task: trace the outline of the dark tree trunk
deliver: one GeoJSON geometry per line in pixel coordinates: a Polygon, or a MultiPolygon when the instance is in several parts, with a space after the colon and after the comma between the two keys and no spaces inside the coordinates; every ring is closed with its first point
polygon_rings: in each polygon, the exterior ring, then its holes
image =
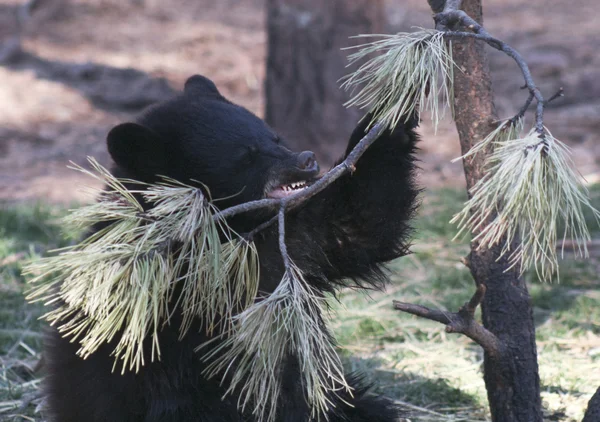
{"type": "Polygon", "coordinates": [[[360,43],[357,39],[352,40],[347,37],[360,34],[381,33],[384,21],[383,0],[268,0],[268,49],[266,83],[266,121],[280,133],[291,147],[298,150],[310,149],[316,153],[322,166],[330,165],[343,154],[347,140],[361,115],[360,110],[344,108],[343,104],[348,98],[348,94],[340,89],[338,80],[352,69],[345,69],[347,52],[339,49],[360,43]]]}
{"type": "MultiPolygon", "coordinates": [[[[466,261],[477,285],[483,284],[488,288],[482,304],[483,325],[501,340],[502,349],[496,358],[486,353],[484,360],[484,376],[493,422],[542,422],[540,391],[534,325],[530,297],[525,283],[517,269],[506,271],[509,266],[506,258],[498,259],[500,248],[480,251],[472,243],[472,251],[466,261]]],[[[462,152],[466,153],[477,141],[483,139],[493,128],[492,124],[496,117],[493,100],[489,67],[483,43],[469,39],[454,43],[453,54],[457,65],[462,71],[455,71],[455,119],[460,139],[462,152]]],[[[474,186],[485,174],[483,153],[463,162],[468,189],[474,186]]],[[[462,10],[482,24],[482,0],[464,0],[462,10]]]]}
{"type": "Polygon", "coordinates": [[[599,387],[588,403],[588,407],[585,414],[584,418],[582,422],[596,422],[600,421],[600,387],[599,387]]]}

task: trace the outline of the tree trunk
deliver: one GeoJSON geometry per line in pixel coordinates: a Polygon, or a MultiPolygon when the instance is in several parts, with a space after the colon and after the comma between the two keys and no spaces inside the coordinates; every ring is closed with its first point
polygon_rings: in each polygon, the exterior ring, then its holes
{"type": "Polygon", "coordinates": [[[599,387],[588,403],[588,407],[585,414],[584,418],[582,422],[596,422],[600,421],[600,387],[599,387]]]}
{"type": "MultiPolygon", "coordinates": [[[[487,289],[482,305],[483,325],[499,338],[504,348],[496,359],[486,353],[484,359],[484,376],[493,422],[542,422],[540,391],[534,325],[530,297],[526,285],[517,268],[507,271],[509,264],[506,258],[499,259],[500,247],[479,251],[476,244],[472,244],[467,262],[476,284],[484,284],[487,289]]],[[[454,60],[461,71],[454,71],[455,119],[463,154],[492,130],[496,115],[494,107],[489,67],[483,42],[468,39],[453,43],[454,60]]],[[[463,162],[468,189],[472,188],[485,174],[485,154],[480,154],[463,162]]],[[[482,24],[482,0],[464,0],[462,10],[482,24]]]]}
{"type": "Polygon", "coordinates": [[[356,34],[381,33],[384,22],[384,0],[268,0],[268,49],[266,83],[266,121],[283,136],[290,147],[297,150],[310,149],[316,153],[323,169],[341,156],[351,132],[362,114],[359,110],[346,108],[342,105],[350,96],[339,88],[339,79],[352,71],[346,68],[348,52],[339,49],[360,43],[355,39],[347,39],[356,34]]]}

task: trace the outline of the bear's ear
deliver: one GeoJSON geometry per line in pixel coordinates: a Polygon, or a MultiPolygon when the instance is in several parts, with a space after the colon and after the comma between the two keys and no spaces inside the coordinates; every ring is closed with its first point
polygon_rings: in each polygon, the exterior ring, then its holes
{"type": "Polygon", "coordinates": [[[191,94],[199,96],[210,96],[219,98],[223,98],[216,86],[211,80],[201,75],[194,75],[185,82],[184,89],[185,94],[191,94]]]}
{"type": "Polygon", "coordinates": [[[107,144],[108,150],[115,163],[121,167],[132,172],[140,177],[151,178],[159,174],[164,174],[167,164],[167,148],[164,142],[157,133],[139,124],[133,123],[123,123],[113,128],[107,135],[107,144]]]}

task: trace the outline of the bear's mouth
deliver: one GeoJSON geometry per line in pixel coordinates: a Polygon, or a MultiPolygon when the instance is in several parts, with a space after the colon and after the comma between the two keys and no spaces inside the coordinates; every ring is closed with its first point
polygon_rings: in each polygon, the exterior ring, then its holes
{"type": "Polygon", "coordinates": [[[272,189],[268,191],[266,197],[278,199],[287,197],[302,191],[312,184],[307,179],[302,181],[294,182],[292,183],[279,185],[272,189]]]}

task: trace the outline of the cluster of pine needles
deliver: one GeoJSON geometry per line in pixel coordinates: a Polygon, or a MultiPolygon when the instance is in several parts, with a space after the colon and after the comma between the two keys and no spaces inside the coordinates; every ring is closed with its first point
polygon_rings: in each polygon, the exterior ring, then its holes
{"type": "Polygon", "coordinates": [[[94,160],[90,159],[94,172],[78,167],[73,167],[107,184],[97,203],[77,209],[66,218],[66,223],[84,229],[100,223],[106,226],[76,245],[58,250],[58,254],[34,262],[26,270],[33,286],[27,298],[31,301],[41,301],[53,309],[43,316],[64,335],[80,343],[79,355],[86,359],[102,345],[118,339],[114,352],[115,364],[121,363],[122,371],[137,370],[145,364],[144,341],[149,336],[152,340],[150,360],[160,359],[159,330],[168,323],[174,311],[182,313],[180,335],[184,336],[195,319],[210,333],[218,326],[231,320],[233,310],[246,308],[253,303],[258,287],[258,257],[253,245],[232,232],[223,222],[213,218],[216,210],[200,189],[169,179],[136,192],[127,189],[124,183],[140,183],[118,180],[94,160]],[[140,195],[153,207],[146,211],[135,196],[140,195]],[[177,304],[170,303],[177,291],[177,304]]]}
{"type": "Polygon", "coordinates": [[[389,127],[394,128],[402,118],[409,120],[417,111],[429,111],[434,128],[443,117],[446,107],[453,108],[453,90],[452,85],[454,67],[450,42],[444,39],[444,32],[423,29],[412,33],[400,33],[393,35],[363,35],[359,37],[378,37],[377,41],[352,47],[360,51],[349,55],[349,66],[371,57],[354,72],[344,78],[342,87],[353,92],[359,90],[345,105],[363,108],[368,107],[373,113],[373,122],[383,122],[389,127]]]}
{"type": "Polygon", "coordinates": [[[534,267],[539,279],[547,281],[559,274],[558,251],[563,253],[566,238],[573,240],[575,256],[588,257],[587,243],[591,240],[583,209],[589,209],[598,220],[600,213],[591,205],[588,192],[581,175],[575,170],[569,147],[557,139],[545,128],[542,135],[534,128],[522,137],[523,119],[509,119],[499,123],[498,127],[468,152],[464,158],[473,156],[482,150],[490,148],[491,152],[486,159],[487,174],[470,190],[471,196],[462,211],[451,220],[459,225],[459,234],[466,230],[474,233],[473,240],[479,248],[490,248],[496,245],[502,246],[500,256],[509,256],[510,268],[517,267],[521,272],[534,267]]]}
{"type": "MultiPolygon", "coordinates": [[[[590,239],[584,216],[584,209],[588,209],[599,219],[600,213],[592,207],[583,179],[574,167],[568,147],[557,139],[545,128],[541,131],[533,129],[522,137],[524,122],[522,117],[506,120],[461,158],[469,159],[481,152],[492,151],[486,158],[487,173],[470,192],[470,199],[452,221],[458,223],[459,233],[472,232],[478,249],[501,245],[501,256],[509,256],[510,268],[518,267],[521,272],[534,267],[540,279],[549,281],[558,271],[558,239],[565,240],[569,238],[574,242],[576,255],[587,257],[587,243],[590,239]]],[[[429,111],[435,128],[447,107],[452,110],[454,65],[450,41],[444,38],[444,32],[432,30],[420,30],[413,33],[400,33],[393,35],[378,35],[379,40],[358,46],[359,51],[349,56],[350,65],[369,58],[358,70],[344,78],[343,88],[359,91],[346,104],[369,108],[373,115],[372,123],[382,122],[391,129],[403,119],[408,119],[416,112],[429,111]]]]}
{"type": "Polygon", "coordinates": [[[333,406],[332,397],[343,390],[351,395],[352,391],[345,379],[341,362],[332,344],[322,312],[324,298],[308,284],[299,268],[291,262],[281,282],[273,293],[234,317],[235,324],[226,340],[205,356],[206,361],[210,362],[205,372],[209,378],[227,372],[228,368],[235,367],[237,371],[228,379],[229,385],[227,393],[236,391],[240,392],[238,406],[243,410],[250,406],[251,412],[262,420],[272,422],[276,421],[277,401],[281,394],[281,370],[288,359],[296,359],[307,401],[312,411],[311,420],[321,420],[333,406]]]}

